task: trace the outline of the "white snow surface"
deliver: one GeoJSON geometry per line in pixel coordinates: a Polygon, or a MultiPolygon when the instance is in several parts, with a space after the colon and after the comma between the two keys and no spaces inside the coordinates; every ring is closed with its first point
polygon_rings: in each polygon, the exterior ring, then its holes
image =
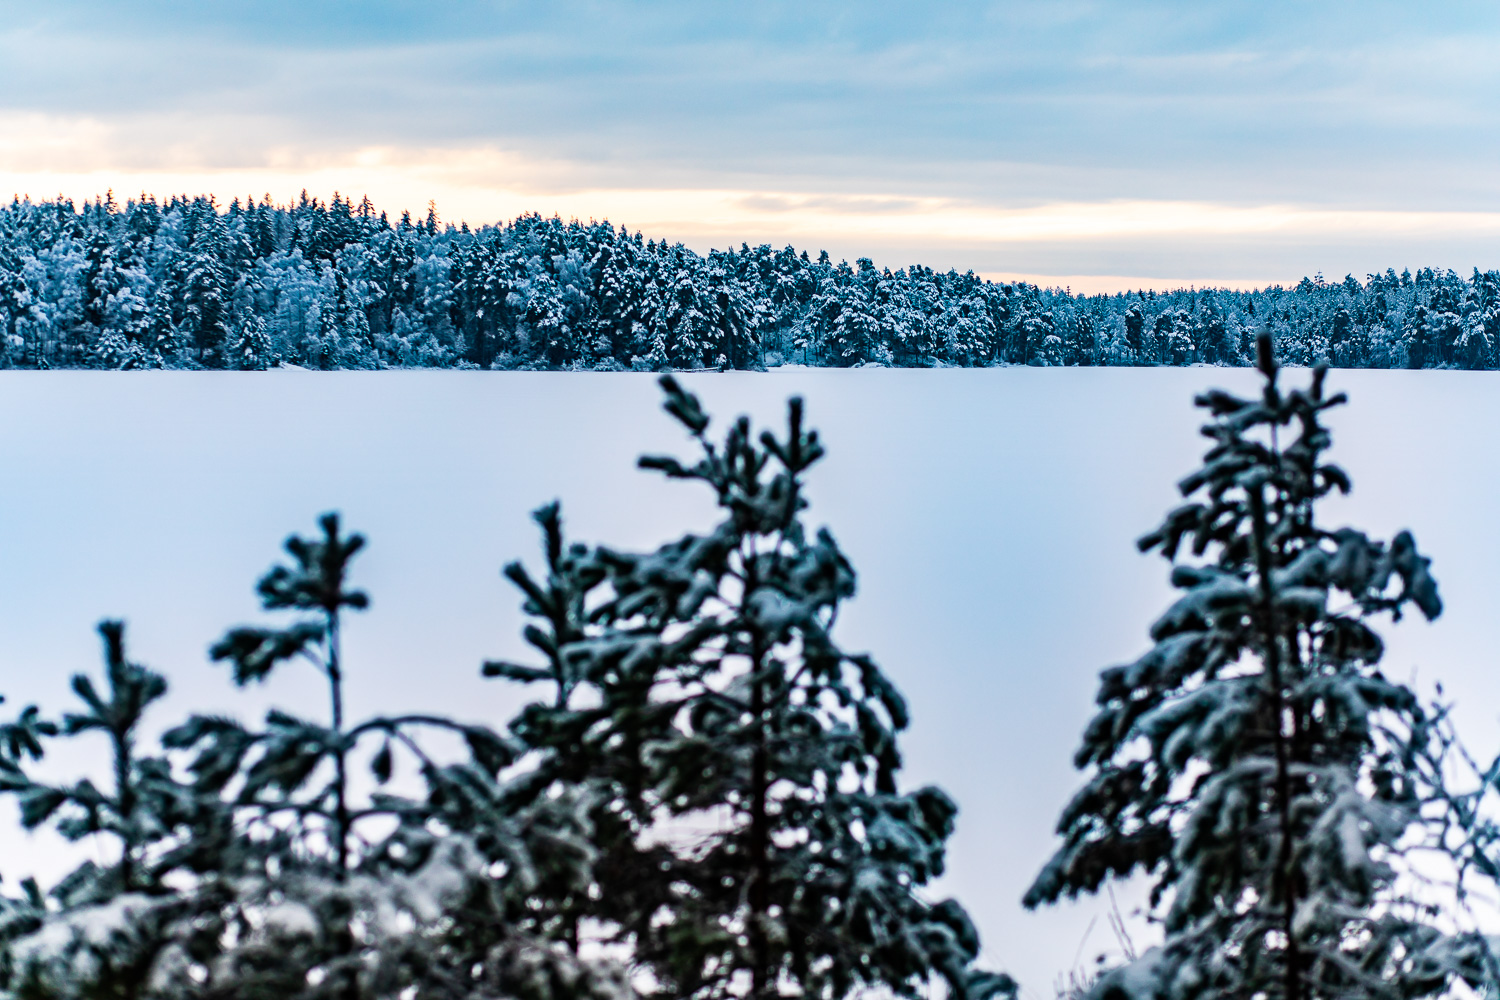
{"type": "MultiPolygon", "coordinates": [[[[153,718],[165,727],[191,707],[257,718],[271,702],[301,713],[321,712],[323,687],[311,672],[285,671],[265,687],[237,693],[204,650],[228,626],[259,618],[253,588],[289,532],[313,533],[318,513],[335,508],[371,540],[354,573],[374,604],[350,623],[346,639],[351,715],[432,708],[499,725],[524,699],[520,689],[478,677],[483,658],[531,659],[519,636],[519,596],[498,574],[508,559],[538,560],[530,509],[559,496],[571,535],[620,547],[646,547],[711,521],[703,492],[634,469],[639,452],[692,454],[650,376],[629,374],[444,372],[272,373],[0,373],[0,690],[9,713],[34,700],[54,712],[66,707],[68,674],[98,668],[97,620],[125,617],[132,657],[167,673],[174,691],[153,718]]],[[[780,423],[787,395],[801,393],[830,453],[811,477],[812,523],[829,525],[860,573],[860,590],[836,630],[847,648],[871,650],[907,695],[915,721],[905,740],[907,786],[938,782],[963,808],[940,895],[958,895],[984,934],[986,963],[1020,977],[1028,996],[1050,996],[1057,976],[1115,946],[1105,899],[1027,914],[1018,899],[1054,846],[1053,823],[1080,780],[1070,764],[1102,667],[1132,661],[1148,647],[1146,628],[1170,603],[1164,562],[1135,553],[1134,538],[1157,524],[1205,445],[1191,395],[1213,384],[1253,391],[1253,372],[1204,369],[797,370],[684,376],[721,427],[739,412],[780,423]]],[[[1328,519],[1387,537],[1408,526],[1432,560],[1447,608],[1434,626],[1411,620],[1388,632],[1388,672],[1428,690],[1441,680],[1471,745],[1486,757],[1500,747],[1500,572],[1500,375],[1427,371],[1331,373],[1352,404],[1331,414],[1335,457],[1354,477],[1354,496],[1329,505],[1328,519]]],[[[75,858],[52,840],[18,834],[10,803],[0,813],[0,871],[11,890],[29,870],[53,879],[75,858]]]]}

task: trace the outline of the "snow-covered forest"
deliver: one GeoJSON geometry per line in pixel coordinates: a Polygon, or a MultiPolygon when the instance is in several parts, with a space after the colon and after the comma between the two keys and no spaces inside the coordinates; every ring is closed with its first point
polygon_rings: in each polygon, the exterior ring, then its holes
{"type": "Polygon", "coordinates": [[[481,229],[443,224],[436,213],[393,221],[366,200],[303,198],[291,207],[238,198],[224,208],[210,198],[14,202],[0,212],[0,367],[261,369],[281,364],[327,369],[401,367],[619,370],[755,369],[785,364],[928,366],[1253,364],[1254,331],[1268,326],[1289,363],[1380,368],[1500,368],[1500,271],[1463,275],[1431,268],[1328,280],[1320,276],[1250,292],[1208,288],[1090,296],[913,265],[895,269],[767,246],[697,252],[610,226],[529,215],[481,229]]]}

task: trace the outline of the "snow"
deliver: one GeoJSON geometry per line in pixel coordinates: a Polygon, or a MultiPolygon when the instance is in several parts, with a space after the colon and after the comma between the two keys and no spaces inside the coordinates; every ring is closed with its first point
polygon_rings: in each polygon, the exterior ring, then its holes
{"type": "MultiPolygon", "coordinates": [[[[634,469],[638,453],[692,454],[648,376],[625,373],[273,373],[0,373],[0,688],[14,708],[34,699],[61,708],[70,671],[98,669],[97,619],[127,617],[133,656],[170,677],[174,691],[153,718],[172,723],[189,707],[258,719],[269,702],[306,714],[326,697],[316,674],[286,671],[265,689],[237,693],[204,653],[226,626],[258,619],[253,586],[290,532],[311,533],[320,512],[336,508],[371,541],[354,574],[374,605],[349,621],[350,714],[440,709],[494,724],[531,693],[477,676],[482,659],[532,660],[519,635],[519,596],[498,574],[513,557],[538,564],[531,508],[560,496],[570,536],[638,549],[711,523],[705,493],[634,469]]],[[[1133,662],[1147,649],[1147,628],[1171,603],[1164,562],[1137,554],[1132,543],[1178,501],[1174,485],[1205,449],[1191,395],[1213,385],[1251,390],[1254,373],[1207,368],[1144,370],[804,370],[683,376],[721,426],[740,411],[779,421],[786,396],[801,392],[830,456],[811,476],[811,524],[828,524],[859,573],[859,595],[847,605],[835,632],[850,649],[869,649],[903,689],[913,714],[904,784],[940,783],[962,807],[947,876],[932,896],[957,895],[980,925],[986,963],[1015,973],[1036,997],[1060,975],[1105,947],[1106,899],[1027,914],[1018,899],[1055,845],[1051,827],[1081,780],[1070,764],[1103,667],[1133,662]]],[[[1388,633],[1387,672],[1459,698],[1459,724],[1483,756],[1500,746],[1497,728],[1500,582],[1490,568],[1500,559],[1500,455],[1484,429],[1500,425],[1500,398],[1491,373],[1333,372],[1329,387],[1350,392],[1351,406],[1333,411],[1334,457],[1354,478],[1354,495],[1331,504],[1330,515],[1383,538],[1409,526],[1432,563],[1448,608],[1434,626],[1412,619],[1388,633]]],[[[54,844],[20,834],[0,815],[0,870],[12,888],[29,867],[53,876],[66,866],[54,844]]]]}
{"type": "Polygon", "coordinates": [[[116,936],[128,936],[135,923],[158,902],[139,894],[126,894],[100,905],[83,907],[71,912],[64,918],[50,922],[37,932],[18,941],[14,948],[14,960],[20,968],[35,964],[61,973],[67,969],[85,978],[94,972],[97,962],[97,951],[105,949],[116,936]]]}

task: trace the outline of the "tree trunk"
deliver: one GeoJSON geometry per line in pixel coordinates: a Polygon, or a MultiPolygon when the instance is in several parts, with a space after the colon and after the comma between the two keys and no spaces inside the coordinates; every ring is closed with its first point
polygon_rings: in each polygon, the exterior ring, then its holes
{"type": "MultiPolygon", "coordinates": [[[[766,774],[768,766],[765,724],[765,699],[764,682],[757,677],[752,686],[752,713],[756,730],[756,743],[753,755],[751,799],[751,858],[753,866],[749,895],[750,915],[749,933],[752,951],[752,997],[759,999],[767,995],[769,966],[768,944],[764,924],[769,902],[769,841],[766,774]]],[[[758,650],[752,668],[757,674],[761,671],[763,655],[758,650]]]]}
{"type": "Polygon", "coordinates": [[[133,766],[129,737],[125,734],[114,733],[116,801],[122,826],[121,841],[121,879],[123,891],[130,892],[135,888],[135,860],[136,846],[132,827],[135,808],[135,790],[130,776],[133,766]]]}
{"type": "Polygon", "coordinates": [[[1280,885],[1283,905],[1282,929],[1286,939],[1285,994],[1287,1000],[1301,1000],[1300,955],[1294,932],[1296,888],[1291,867],[1292,855],[1291,790],[1285,717],[1286,707],[1281,671],[1281,654],[1275,604],[1275,595],[1271,577],[1273,568],[1268,538],[1268,528],[1263,485],[1258,484],[1249,491],[1253,522],[1252,528],[1257,572],[1259,582],[1266,676],[1271,689],[1274,715],[1272,727],[1276,766],[1276,789],[1280,830],[1280,843],[1274,876],[1280,885]]]}
{"type": "MultiPolygon", "coordinates": [[[[335,776],[335,812],[334,835],[336,839],[336,880],[342,884],[347,880],[348,864],[349,815],[347,800],[347,782],[346,755],[342,742],[343,707],[342,700],[339,624],[337,611],[328,613],[328,670],[332,708],[332,731],[337,742],[334,750],[335,776]]],[[[343,973],[341,991],[344,1000],[358,1000],[359,990],[357,971],[352,965],[343,973]]],[[[338,936],[338,949],[352,959],[355,949],[355,941],[346,921],[341,921],[338,936]]]]}
{"type": "Polygon", "coordinates": [[[342,728],[343,716],[338,619],[335,613],[328,616],[329,648],[328,671],[332,708],[332,730],[338,743],[334,749],[335,777],[335,850],[337,862],[337,877],[340,882],[344,881],[347,872],[349,823],[347,796],[346,754],[342,745],[342,728]]]}

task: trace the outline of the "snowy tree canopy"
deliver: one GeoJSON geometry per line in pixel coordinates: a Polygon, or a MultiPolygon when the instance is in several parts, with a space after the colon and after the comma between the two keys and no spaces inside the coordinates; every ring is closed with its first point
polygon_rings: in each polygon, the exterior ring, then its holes
{"type": "Polygon", "coordinates": [[[581,955],[542,915],[557,888],[587,885],[595,852],[582,795],[570,791],[531,802],[504,772],[517,760],[517,741],[484,725],[434,715],[344,720],[341,694],[350,677],[338,643],[341,614],[367,605],[364,593],[347,587],[348,566],[364,539],[342,534],[337,515],[327,515],[319,538],[289,538],[290,565],[276,566],[258,587],[266,609],[300,614],[283,628],[237,627],[212,649],[215,658],[231,661],[235,684],[256,683],[282,664],[300,660],[323,673],[329,684],[328,723],[273,709],[259,730],[220,716],[194,716],[167,731],[156,754],[145,756],[137,735],[147,709],[167,691],[162,676],[126,660],[122,625],[104,623],[106,689],[81,675],[72,684],[84,708],[52,723],[30,707],[0,731],[0,789],[18,796],[25,825],[52,823],[68,839],[107,836],[116,842],[112,862],[87,862],[45,893],[27,881],[24,896],[0,903],[0,994],[21,997],[139,997],[474,998],[623,1000],[633,994],[618,963],[581,955]],[[52,739],[104,736],[115,781],[101,790],[89,780],[53,785],[30,776],[52,739]],[[433,729],[457,735],[468,753],[455,761],[436,756],[422,736],[433,729]],[[356,796],[349,772],[356,759],[368,768],[376,791],[356,796]],[[403,769],[412,778],[399,793],[390,785],[403,769]]]}
{"type": "Polygon", "coordinates": [[[1151,627],[1152,648],[1136,662],[1102,672],[1098,708],[1074,761],[1090,775],[1058,823],[1065,843],[1036,879],[1025,900],[1029,907],[1096,890],[1107,880],[1145,872],[1166,941],[1136,960],[1099,976],[1092,997],[1160,1000],[1234,996],[1298,999],[1438,996],[1458,979],[1482,983],[1493,973],[1487,947],[1477,935],[1448,933],[1438,911],[1409,893],[1402,866],[1442,778],[1424,765],[1435,721],[1411,690],[1379,671],[1383,646],[1374,623],[1413,606],[1431,620],[1442,608],[1435,582],[1408,531],[1385,543],[1352,528],[1328,528],[1316,518],[1321,500],[1351,487],[1347,474],[1324,458],[1331,439],[1320,418],[1345,397],[1325,393],[1325,369],[1314,370],[1308,388],[1282,389],[1268,333],[1258,341],[1264,391],[1255,399],[1212,390],[1196,400],[1212,418],[1202,431],[1213,442],[1201,466],[1178,484],[1187,501],[1140,541],[1142,551],[1159,550],[1172,564],[1171,580],[1183,594],[1151,627]]]}
{"type": "Polygon", "coordinates": [[[941,874],[958,807],[938,788],[901,789],[898,737],[909,721],[905,700],[868,655],[845,652],[831,634],[839,606],[854,594],[854,571],[827,530],[808,530],[803,476],[824,451],[793,399],[785,434],[756,433],[743,417],[717,442],[698,400],[666,377],[667,410],[687,428],[700,454],[690,463],[648,456],[641,465],[711,489],[721,517],[714,526],[641,554],[566,542],[556,504],[538,511],[548,568],[540,581],[516,563],[504,571],[524,592],[540,666],[489,662],[482,673],[551,689],[503,726],[427,713],[346,717],[346,692],[362,678],[341,645],[347,617],[371,606],[352,574],[365,540],[327,513],[312,536],[292,536],[256,588],[268,622],[231,628],[208,651],[240,688],[289,670],[315,670],[326,684],[326,704],[270,709],[261,725],[197,713],[149,740],[167,679],[128,657],[122,623],[103,622],[104,678],[74,677],[77,708],[55,719],[30,706],[0,727],[0,793],[16,797],[23,823],[92,843],[95,856],[50,888],[23,880],[18,895],[0,895],[0,997],[155,1000],[293,997],[308,1000],[607,1000],[802,996],[838,1000],[874,989],[905,997],[981,1000],[1015,995],[1010,977],[978,968],[979,934],[959,902],[928,900],[924,887],[941,874]],[[60,741],[91,741],[111,780],[54,780],[48,767],[83,759],[60,741]]]}
{"type": "Polygon", "coordinates": [[[919,889],[943,871],[945,842],[952,831],[957,806],[937,787],[900,791],[897,735],[909,722],[904,699],[868,656],[844,652],[830,634],[840,603],[854,594],[854,571],[828,531],[806,528],[803,474],[824,454],[817,433],[804,426],[802,400],[791,400],[785,435],[755,431],[744,417],[714,441],[699,400],[666,377],[666,409],[690,433],[699,455],[689,461],[648,455],[640,465],[711,490],[722,518],[712,529],[639,553],[566,542],[556,504],[539,510],[547,572],[540,580],[517,563],[506,568],[536,620],[525,633],[545,665],[488,663],[487,674],[549,686],[551,697],[528,706],[512,730],[537,753],[536,793],[579,784],[592,792],[600,853],[598,894],[575,902],[577,916],[597,920],[612,940],[629,946],[665,997],[782,996],[840,997],[874,986],[917,997],[939,976],[953,997],[981,1000],[1015,990],[1008,976],[976,969],[978,933],[957,901],[926,902],[919,889]]]}
{"type": "Polygon", "coordinates": [[[1500,368],[1500,271],[1460,275],[1428,268],[1326,282],[1321,276],[1250,292],[1212,288],[1086,296],[912,264],[893,271],[862,257],[854,264],[766,245],[699,253],[610,226],[529,215],[478,229],[440,224],[435,214],[391,222],[368,202],[304,196],[288,207],[252,198],[221,208],[211,197],[34,203],[18,200],[0,208],[0,367],[183,368],[260,369],[282,363],[314,368],[467,367],[514,369],[751,369],[790,363],[818,365],[1253,365],[1255,330],[1265,323],[1275,331],[1284,362],[1375,368],[1500,368]]]}

